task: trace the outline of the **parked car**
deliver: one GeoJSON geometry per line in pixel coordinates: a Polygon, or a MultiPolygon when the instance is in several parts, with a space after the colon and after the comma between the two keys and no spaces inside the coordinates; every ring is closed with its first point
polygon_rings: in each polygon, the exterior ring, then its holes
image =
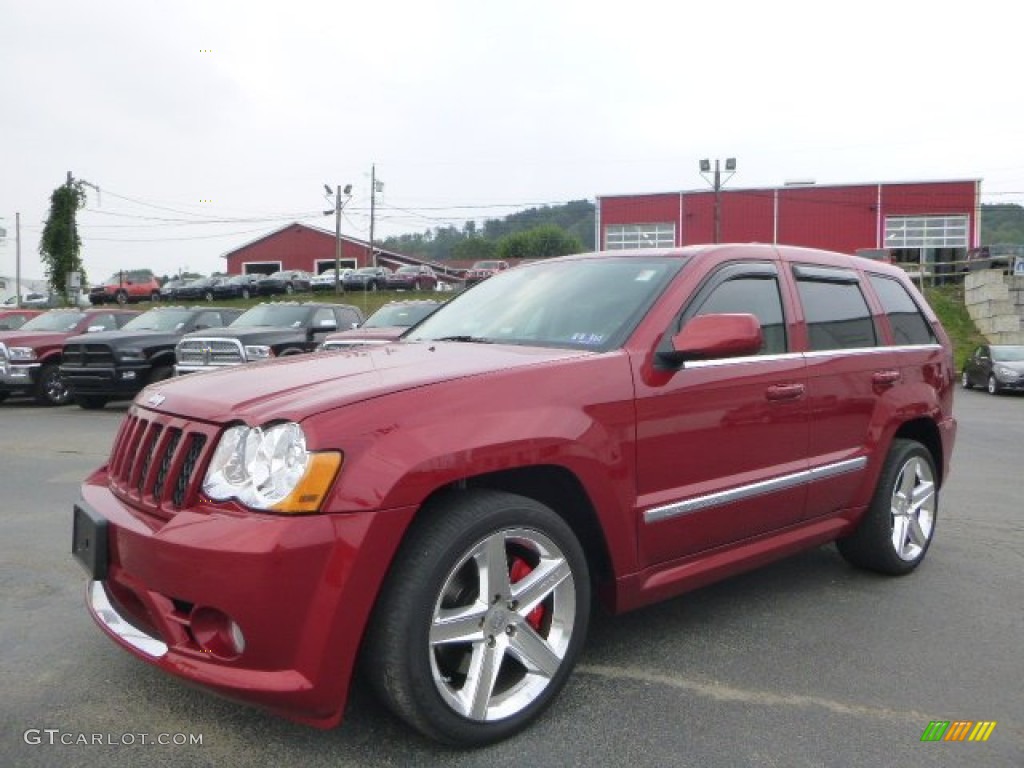
{"type": "Polygon", "coordinates": [[[16,330],[30,319],[40,314],[43,310],[26,308],[6,308],[0,307],[0,332],[5,331],[16,330]]]}
{"type": "Polygon", "coordinates": [[[509,265],[506,261],[500,260],[484,260],[475,262],[470,269],[466,271],[464,279],[467,286],[476,284],[500,272],[508,269],[509,265]]]}
{"type": "Polygon", "coordinates": [[[213,300],[234,298],[239,299],[249,299],[257,294],[256,284],[262,275],[256,274],[243,274],[221,279],[212,289],[213,300]]]}
{"type": "Polygon", "coordinates": [[[99,305],[113,303],[124,305],[130,303],[136,303],[146,300],[159,301],[161,297],[160,293],[161,285],[151,270],[128,270],[117,272],[101,284],[92,287],[89,293],[89,299],[92,305],[99,305]]]}
{"type": "Polygon", "coordinates": [[[257,293],[264,296],[275,295],[290,295],[294,293],[307,293],[311,291],[312,274],[301,270],[283,270],[260,278],[256,284],[257,293]]]}
{"type": "Polygon", "coordinates": [[[158,307],[134,318],[119,329],[69,338],[64,342],[60,374],[74,401],[83,409],[100,409],[109,401],[130,399],[145,386],[173,376],[175,346],[184,334],[191,332],[209,332],[229,325],[243,313],[243,309],[205,307],[158,307]]]}
{"type": "Polygon", "coordinates": [[[977,386],[986,388],[990,394],[996,395],[1006,391],[1024,391],[1024,345],[982,345],[977,347],[966,362],[961,375],[962,386],[967,390],[977,386]]]}
{"type": "Polygon", "coordinates": [[[212,303],[215,296],[214,290],[220,283],[224,282],[226,278],[222,277],[205,277],[191,280],[175,289],[175,299],[178,301],[185,301],[204,300],[212,303]]]}
{"type": "Polygon", "coordinates": [[[287,357],[313,351],[322,343],[326,335],[341,328],[352,328],[362,323],[364,316],[357,307],[342,304],[281,302],[261,304],[248,310],[235,320],[230,326],[214,333],[203,331],[187,334],[177,343],[175,371],[177,375],[214,370],[279,357],[287,357]]]}
{"type": "MultiPolygon", "coordinates": [[[[336,285],[335,278],[335,270],[333,268],[325,270],[311,279],[311,289],[314,293],[325,291],[333,291],[336,285]]],[[[344,277],[353,272],[353,268],[342,268],[338,274],[338,281],[343,285],[344,277]]]]}
{"type": "Polygon", "coordinates": [[[64,341],[73,336],[118,328],[137,315],[139,311],[112,309],[57,309],[40,314],[24,323],[18,330],[0,332],[0,403],[12,394],[30,394],[41,405],[63,405],[70,402],[70,393],[59,372],[64,341]]]}
{"type": "Polygon", "coordinates": [[[382,306],[375,312],[358,328],[340,331],[327,336],[319,349],[323,351],[331,351],[369,344],[385,344],[398,338],[410,328],[428,316],[441,306],[442,302],[427,300],[421,301],[392,302],[382,306]]]}
{"type": "Polygon", "coordinates": [[[1016,259],[1024,260],[1024,245],[1018,244],[993,244],[970,249],[967,254],[967,264],[963,271],[974,271],[988,269],[1000,269],[1007,273],[1013,270],[1016,259]]]}
{"type": "Polygon", "coordinates": [[[460,746],[492,743],[524,728],[553,700],[580,656],[595,600],[612,612],[630,611],[833,540],[853,565],[891,575],[908,574],[922,562],[934,535],[939,489],[948,477],[956,427],[951,408],[956,379],[950,343],[933,312],[900,268],[806,248],[750,244],[621,251],[558,258],[503,272],[449,301],[394,344],[265,364],[259,369],[163,381],[135,399],[105,465],[86,479],[74,511],[74,551],[88,573],[87,604],[99,627],[130,653],[170,673],[307,723],[328,726],[340,723],[358,658],[363,679],[399,717],[432,738],[460,746]]]}
{"type": "Polygon", "coordinates": [[[394,290],[434,290],[438,282],[438,277],[431,267],[426,265],[407,265],[400,267],[386,277],[386,288],[394,290]]]}
{"type": "Polygon", "coordinates": [[[172,278],[163,283],[160,288],[160,301],[172,301],[176,299],[175,291],[180,287],[186,284],[189,280],[181,278],[172,278]]]}
{"type": "Polygon", "coordinates": [[[343,282],[345,290],[349,291],[354,290],[374,291],[383,290],[387,287],[387,280],[392,271],[386,267],[364,267],[355,270],[344,277],[343,282]]]}

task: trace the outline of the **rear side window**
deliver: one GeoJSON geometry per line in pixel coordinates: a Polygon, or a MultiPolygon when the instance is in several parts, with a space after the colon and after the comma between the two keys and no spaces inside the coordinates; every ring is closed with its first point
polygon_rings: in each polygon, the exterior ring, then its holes
{"type": "Polygon", "coordinates": [[[877,275],[870,275],[870,281],[886,313],[893,331],[894,343],[898,345],[915,345],[936,343],[937,339],[932,328],[905,287],[897,280],[877,275]]]}
{"type": "Polygon", "coordinates": [[[860,288],[856,273],[846,270],[796,267],[795,271],[798,289],[808,329],[809,346],[811,351],[864,348],[877,346],[877,338],[870,311],[860,288]]]}

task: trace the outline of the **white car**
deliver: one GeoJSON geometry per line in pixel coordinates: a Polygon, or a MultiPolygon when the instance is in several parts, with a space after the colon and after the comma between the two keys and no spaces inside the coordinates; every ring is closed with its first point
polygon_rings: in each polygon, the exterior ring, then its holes
{"type": "MultiPolygon", "coordinates": [[[[324,271],[312,278],[311,283],[312,292],[333,290],[335,285],[335,270],[332,268],[324,271]]],[[[341,268],[338,280],[343,281],[345,276],[355,270],[348,268],[341,268]]]]}

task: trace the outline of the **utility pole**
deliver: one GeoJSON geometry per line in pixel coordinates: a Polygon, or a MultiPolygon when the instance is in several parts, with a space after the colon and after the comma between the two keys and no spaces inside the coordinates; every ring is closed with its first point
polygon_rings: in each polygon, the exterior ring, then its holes
{"type": "Polygon", "coordinates": [[[342,243],[340,231],[341,213],[345,203],[350,198],[351,184],[346,185],[343,191],[339,184],[333,192],[330,185],[324,184],[326,193],[325,197],[330,200],[333,193],[334,201],[333,211],[324,211],[325,215],[335,214],[335,234],[336,240],[334,278],[334,289],[336,295],[344,293],[340,273],[340,264],[342,249],[342,243]],[[343,193],[346,196],[344,202],[342,198],[343,193]]]}
{"type": "Polygon", "coordinates": [[[16,306],[20,308],[22,299],[21,282],[21,252],[20,229],[20,212],[16,212],[16,221],[15,225],[16,235],[16,275],[15,279],[16,287],[16,306]]]}
{"type": "Polygon", "coordinates": [[[371,211],[369,233],[369,245],[371,262],[371,266],[377,267],[377,257],[374,248],[375,202],[376,189],[375,170],[375,163],[371,168],[371,211]]]}
{"type": "MultiPolygon", "coordinates": [[[[708,180],[706,174],[711,172],[710,160],[705,159],[700,160],[700,173],[711,184],[715,194],[714,213],[714,243],[718,244],[721,240],[721,191],[724,183],[721,177],[720,161],[716,158],[714,162],[713,180],[708,180]]],[[[734,175],[736,170],[736,158],[727,158],[725,162],[725,171],[730,175],[724,180],[726,181],[734,175]]]]}

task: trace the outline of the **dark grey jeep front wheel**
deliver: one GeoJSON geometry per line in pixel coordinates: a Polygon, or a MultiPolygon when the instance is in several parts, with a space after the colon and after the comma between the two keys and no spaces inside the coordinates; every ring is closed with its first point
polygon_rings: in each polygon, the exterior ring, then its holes
{"type": "Polygon", "coordinates": [[[583,645],[589,621],[591,591],[587,562],[573,530],[551,509],[529,498],[496,491],[472,490],[448,495],[424,510],[413,526],[398,553],[373,616],[364,651],[364,670],[382,699],[398,715],[429,737],[454,745],[469,746],[496,742],[522,729],[548,705],[566,681],[583,645]]]}

